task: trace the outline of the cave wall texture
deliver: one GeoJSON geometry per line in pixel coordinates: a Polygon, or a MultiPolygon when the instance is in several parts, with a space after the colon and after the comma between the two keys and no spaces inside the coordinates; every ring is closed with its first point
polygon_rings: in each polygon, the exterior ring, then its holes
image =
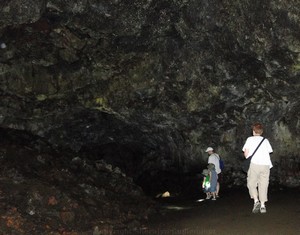
{"type": "Polygon", "coordinates": [[[207,146],[213,146],[224,159],[228,176],[234,176],[236,184],[246,176],[239,172],[242,159],[241,149],[246,138],[251,134],[250,127],[253,122],[259,121],[265,125],[265,135],[270,141],[274,149],[272,159],[275,164],[272,181],[292,186],[300,186],[299,159],[300,129],[299,79],[300,73],[300,2],[296,0],[235,0],[108,0],[3,0],[0,7],[0,96],[0,126],[2,130],[14,129],[28,132],[45,140],[57,149],[83,155],[91,159],[102,159],[121,168],[139,184],[144,185],[151,191],[151,182],[156,182],[156,188],[162,189],[178,182],[178,175],[184,175],[190,172],[200,172],[208,158],[204,151],[207,146]]]}

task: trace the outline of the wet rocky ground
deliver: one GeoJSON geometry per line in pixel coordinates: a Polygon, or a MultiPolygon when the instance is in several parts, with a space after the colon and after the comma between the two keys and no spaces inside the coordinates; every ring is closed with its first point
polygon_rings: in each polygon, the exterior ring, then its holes
{"type": "Polygon", "coordinates": [[[251,210],[253,204],[248,195],[246,188],[232,189],[224,190],[220,198],[216,201],[208,200],[201,200],[205,196],[200,194],[196,196],[188,198],[183,198],[173,197],[160,199],[160,204],[164,209],[164,213],[159,216],[156,216],[150,219],[150,224],[148,228],[147,234],[190,235],[260,235],[296,235],[300,234],[300,226],[299,222],[300,216],[300,188],[278,188],[270,187],[269,196],[269,201],[267,204],[267,214],[253,214],[251,210]]]}

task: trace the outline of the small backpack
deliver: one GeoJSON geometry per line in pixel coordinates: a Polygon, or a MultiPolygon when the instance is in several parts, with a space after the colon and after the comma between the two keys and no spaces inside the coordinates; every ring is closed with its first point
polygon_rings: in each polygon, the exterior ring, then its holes
{"type": "Polygon", "coordinates": [[[223,171],[225,167],[224,164],[223,160],[220,158],[219,159],[219,163],[221,171],[223,171]]]}

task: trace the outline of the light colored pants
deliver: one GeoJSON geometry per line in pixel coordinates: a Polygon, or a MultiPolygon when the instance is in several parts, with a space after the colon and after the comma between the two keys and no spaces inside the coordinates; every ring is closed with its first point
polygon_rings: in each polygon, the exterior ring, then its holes
{"type": "Polygon", "coordinates": [[[252,163],[251,162],[248,172],[247,182],[247,186],[249,190],[250,197],[254,199],[256,198],[262,202],[264,202],[268,201],[268,187],[269,183],[270,169],[269,165],[259,165],[252,163]]]}

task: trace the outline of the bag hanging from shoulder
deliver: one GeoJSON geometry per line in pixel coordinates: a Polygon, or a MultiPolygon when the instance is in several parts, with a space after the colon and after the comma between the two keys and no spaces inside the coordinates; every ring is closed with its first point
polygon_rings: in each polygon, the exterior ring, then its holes
{"type": "Polygon", "coordinates": [[[242,165],[242,169],[245,173],[249,173],[248,172],[250,166],[251,160],[254,155],[264,140],[266,138],[264,137],[255,150],[252,155],[243,161],[242,165]]]}
{"type": "Polygon", "coordinates": [[[248,172],[250,165],[252,157],[248,157],[250,158],[245,159],[242,164],[242,169],[246,174],[248,172]]]}

